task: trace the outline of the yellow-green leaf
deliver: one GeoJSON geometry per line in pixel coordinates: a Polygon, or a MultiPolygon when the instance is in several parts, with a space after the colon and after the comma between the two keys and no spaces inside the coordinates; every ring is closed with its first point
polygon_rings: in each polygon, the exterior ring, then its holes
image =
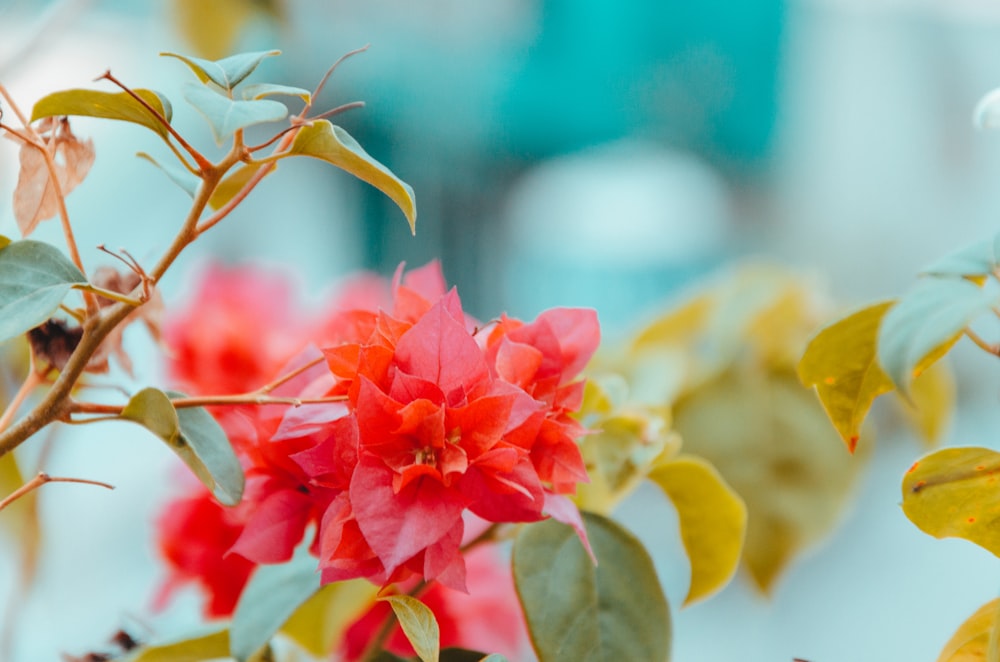
{"type": "Polygon", "coordinates": [[[798,373],[802,383],[808,387],[814,387],[824,408],[838,433],[853,454],[859,438],[861,426],[875,398],[894,389],[893,384],[877,363],[876,341],[881,320],[894,302],[883,302],[865,308],[842,319],[821,330],[809,343],[798,367],[798,373]]]}
{"type": "Polygon", "coordinates": [[[915,378],[911,386],[909,400],[899,397],[902,409],[927,447],[934,447],[940,443],[949,426],[956,403],[956,387],[953,373],[945,362],[939,360],[915,378]]]}
{"type": "Polygon", "coordinates": [[[128,662],[203,662],[216,659],[229,659],[229,635],[226,629],[167,643],[143,646],[138,651],[128,658],[128,662]]]}
{"type": "Polygon", "coordinates": [[[432,611],[418,599],[407,595],[391,595],[379,599],[389,603],[405,635],[422,662],[438,662],[440,651],[440,633],[438,624],[432,611]]]}
{"type": "Polygon", "coordinates": [[[645,347],[658,345],[683,343],[702,330],[711,315],[714,305],[713,297],[709,294],[703,293],[688,300],[654,320],[637,335],[632,344],[632,349],[637,350],[645,347]]]}
{"type": "Polygon", "coordinates": [[[318,120],[300,129],[288,151],[280,156],[302,155],[313,157],[328,162],[377,188],[395,202],[407,218],[411,231],[415,234],[416,213],[415,198],[412,188],[367,153],[344,129],[325,120],[318,120]]]}
{"type": "Polygon", "coordinates": [[[997,630],[996,621],[1000,614],[1000,599],[995,599],[981,607],[965,621],[960,626],[946,644],[937,658],[937,662],[984,662],[988,661],[987,652],[991,638],[997,630]]]}
{"type": "Polygon", "coordinates": [[[705,461],[697,457],[681,455],[656,466],[649,474],[649,479],[659,486],[675,506],[678,514],[681,537],[691,564],[691,579],[685,605],[706,597],[718,591],[728,583],[738,568],[746,532],[747,512],[743,501],[725,481],[715,468],[705,461]]]}
{"type": "Polygon", "coordinates": [[[1000,453],[986,448],[974,447],[958,447],[941,449],[919,459],[906,473],[902,482],[903,510],[907,517],[923,531],[937,538],[954,537],[964,538],[1000,556],[1000,453]]]}
{"type": "Polygon", "coordinates": [[[198,54],[207,58],[218,59],[232,52],[245,28],[263,10],[268,11],[264,16],[269,20],[274,18],[283,3],[278,0],[212,0],[208,2],[204,0],[171,0],[172,17],[178,31],[191,45],[198,54]]]}
{"type": "Polygon", "coordinates": [[[375,600],[378,588],[366,580],[358,579],[331,583],[326,585],[300,607],[282,627],[281,632],[293,640],[309,653],[317,657],[326,656],[336,643],[340,641],[347,628],[368,609],[375,600]]]}
{"type": "Polygon", "coordinates": [[[684,451],[707,459],[743,499],[749,511],[743,561],[760,590],[769,591],[780,573],[799,550],[826,534],[837,520],[849,490],[863,463],[841,450],[838,436],[816,398],[789,373],[768,374],[735,368],[687,394],[674,405],[674,428],[683,439],[684,451]]]}
{"type": "MultiPolygon", "coordinates": [[[[209,205],[214,209],[219,209],[227,203],[240,192],[243,188],[264,164],[259,162],[240,166],[219,183],[209,200],[209,205]]],[[[276,169],[276,163],[271,167],[269,174],[273,173],[276,169]]]]}
{"type": "MultiPolygon", "coordinates": [[[[163,123],[141,103],[126,92],[108,92],[85,89],[72,89],[52,93],[42,98],[33,106],[31,122],[47,117],[66,115],[85,116],[124,121],[140,125],[150,129],[166,140],[170,134],[163,123]]],[[[148,89],[135,89],[134,92],[169,122],[172,116],[172,110],[169,101],[159,93],[148,89]]]]}
{"type": "MultiPolygon", "coordinates": [[[[22,569],[20,576],[22,586],[27,587],[34,578],[41,542],[41,533],[38,517],[37,491],[32,491],[13,502],[0,513],[0,526],[14,539],[22,554],[22,569]]],[[[26,481],[13,452],[0,458],[0,500],[24,485],[26,481]]]]}

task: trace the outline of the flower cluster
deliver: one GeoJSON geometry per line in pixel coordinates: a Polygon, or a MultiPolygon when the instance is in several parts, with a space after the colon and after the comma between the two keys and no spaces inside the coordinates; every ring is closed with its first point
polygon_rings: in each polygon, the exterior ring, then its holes
{"type": "Polygon", "coordinates": [[[570,415],[581,405],[583,388],[579,375],[598,345],[600,331],[593,310],[553,308],[528,324],[505,316],[482,326],[464,313],[456,290],[447,290],[437,262],[403,275],[400,269],[390,288],[364,281],[314,319],[296,313],[283,286],[247,270],[212,270],[187,312],[168,321],[163,337],[173,352],[169,372],[178,385],[196,395],[249,392],[270,383],[269,394],[300,399],[303,405],[246,405],[214,411],[241,458],[248,479],[243,503],[231,510],[215,504],[206,496],[186,497],[171,505],[161,520],[161,547],[172,568],[171,586],[197,580],[212,596],[206,613],[219,616],[230,612],[254,564],[285,562],[312,529],[311,550],[318,557],[323,583],[361,577],[383,585],[414,579],[438,581],[452,588],[466,590],[466,568],[462,547],[469,518],[493,523],[530,522],[552,516],[582,529],[578,513],[567,498],[587,476],[576,440],[585,432],[570,415]]]}

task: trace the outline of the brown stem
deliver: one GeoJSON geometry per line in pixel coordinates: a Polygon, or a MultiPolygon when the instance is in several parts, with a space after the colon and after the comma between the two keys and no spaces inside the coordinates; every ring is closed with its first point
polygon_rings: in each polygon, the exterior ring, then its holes
{"type": "Polygon", "coordinates": [[[110,490],[115,488],[111,485],[104,482],[86,479],[66,477],[53,477],[44,472],[39,472],[36,476],[9,495],[0,502],[0,511],[1,511],[15,501],[48,482],[63,482],[87,484],[103,487],[110,490]]]}
{"type": "Polygon", "coordinates": [[[156,119],[194,160],[203,173],[212,170],[213,166],[211,162],[192,146],[174,129],[170,123],[160,112],[134,91],[116,78],[108,70],[95,80],[106,79],[124,91],[139,103],[156,119]]]}
{"type": "Polygon", "coordinates": [[[284,384],[326,360],[325,355],[314,359],[256,390],[254,393],[261,394],[267,394],[284,384]]]}
{"type": "MultiPolygon", "coordinates": [[[[170,401],[176,409],[212,406],[243,405],[285,405],[296,407],[306,405],[335,403],[345,401],[348,396],[335,396],[315,398],[276,397],[251,393],[246,394],[218,395],[176,398],[170,401]]],[[[116,405],[73,401],[66,410],[68,414],[107,414],[112,416],[121,414],[126,405],[116,405]]]]}
{"type": "Polygon", "coordinates": [[[361,53],[367,50],[371,46],[367,44],[357,49],[351,51],[341,56],[326,72],[310,97],[310,101],[305,105],[300,114],[303,119],[311,108],[313,100],[320,94],[331,76],[341,63],[353,56],[361,53]]]}
{"type": "Polygon", "coordinates": [[[1000,355],[1000,344],[991,344],[987,342],[981,337],[970,329],[967,328],[963,330],[965,334],[975,344],[980,348],[988,353],[996,356],[1000,355]]]}

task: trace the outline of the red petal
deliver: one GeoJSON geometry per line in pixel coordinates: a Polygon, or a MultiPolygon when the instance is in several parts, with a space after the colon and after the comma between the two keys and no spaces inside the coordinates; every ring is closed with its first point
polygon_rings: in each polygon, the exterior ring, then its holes
{"type": "Polygon", "coordinates": [[[290,559],[298,542],[302,540],[311,511],[312,500],[308,494],[296,490],[282,489],[271,493],[255,504],[245,528],[230,550],[258,563],[281,563],[290,559]]]}

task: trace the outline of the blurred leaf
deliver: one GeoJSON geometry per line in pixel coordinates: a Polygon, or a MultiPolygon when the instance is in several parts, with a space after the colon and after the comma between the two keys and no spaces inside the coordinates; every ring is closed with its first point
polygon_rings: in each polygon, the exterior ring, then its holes
{"type": "Polygon", "coordinates": [[[991,638],[991,634],[996,628],[995,623],[1000,613],[1000,599],[995,599],[981,607],[960,626],[946,644],[937,658],[937,662],[987,662],[987,651],[991,638]]]}
{"type": "MultiPolygon", "coordinates": [[[[138,392],[129,401],[123,409],[120,417],[140,424],[162,440],[178,455],[224,505],[238,504],[242,496],[244,481],[242,468],[223,430],[205,409],[199,407],[176,410],[165,392],[149,387],[138,392]]],[[[175,398],[184,395],[171,392],[175,398]]]]}
{"type": "Polygon", "coordinates": [[[974,109],[973,116],[973,125],[982,129],[991,129],[1000,126],[1000,89],[994,89],[981,98],[974,109]]]}
{"type": "Polygon", "coordinates": [[[632,344],[633,351],[652,345],[656,345],[686,343],[697,335],[705,327],[714,307],[714,301],[709,294],[701,293],[682,303],[656,319],[637,334],[632,344]]]}
{"type": "Polygon", "coordinates": [[[513,564],[515,583],[539,662],[557,662],[565,660],[586,660],[590,662],[633,660],[660,662],[670,659],[670,613],[651,559],[639,541],[615,522],[599,515],[583,513],[591,544],[599,562],[596,568],[571,527],[549,520],[523,526],[514,543],[513,564]]]}
{"type": "MultiPolygon", "coordinates": [[[[150,129],[166,140],[169,135],[167,128],[142,104],[124,91],[115,93],[84,89],[71,89],[50,94],[44,97],[34,105],[31,118],[32,122],[42,118],[67,115],[86,116],[130,122],[150,129]]],[[[146,89],[132,90],[170,122],[172,118],[172,108],[167,98],[152,90],[146,89]]]]}
{"type": "Polygon", "coordinates": [[[201,0],[172,0],[173,18],[178,30],[201,56],[214,59],[221,58],[232,52],[237,45],[240,37],[254,18],[262,15],[267,18],[280,18],[280,13],[283,3],[278,0],[212,0],[208,2],[201,0]]]}
{"type": "Polygon", "coordinates": [[[995,244],[1000,238],[999,234],[992,239],[980,241],[948,254],[936,260],[922,270],[921,274],[933,276],[949,276],[966,277],[987,276],[992,274],[997,268],[998,262],[995,244]]]}
{"type": "Polygon", "coordinates": [[[311,102],[311,92],[302,88],[294,87],[285,85],[264,83],[250,84],[241,89],[240,95],[245,100],[256,100],[271,96],[292,96],[301,98],[306,103],[311,102]]]}
{"type": "Polygon", "coordinates": [[[312,124],[301,128],[288,151],[281,156],[301,155],[313,157],[328,162],[379,189],[397,204],[407,218],[411,232],[415,233],[416,214],[415,199],[412,188],[397,177],[387,168],[372,157],[343,129],[325,120],[315,120],[312,124]]]}
{"type": "MultiPolygon", "coordinates": [[[[341,640],[346,629],[370,608],[377,595],[377,587],[363,579],[330,583],[324,586],[299,608],[294,613],[281,628],[281,632],[299,644],[304,650],[317,657],[325,656],[341,640]]],[[[317,563],[313,560],[314,568],[317,563]]]]}
{"type": "Polygon", "coordinates": [[[956,406],[956,387],[953,373],[945,362],[939,361],[922,372],[913,380],[909,401],[902,398],[898,399],[906,415],[927,447],[933,447],[939,444],[947,431],[951,418],[956,406]]]}
{"type": "MultiPolygon", "coordinates": [[[[24,587],[30,585],[34,578],[41,546],[41,532],[38,515],[37,491],[32,491],[19,498],[0,512],[0,525],[15,542],[23,555],[19,577],[24,587]]],[[[7,454],[0,458],[0,500],[23,486],[26,482],[13,452],[7,454]]]]}
{"type": "Polygon", "coordinates": [[[1000,556],[1000,461],[1000,454],[987,448],[971,447],[958,447],[941,449],[923,457],[910,468],[904,477],[902,486],[904,514],[921,530],[937,538],[954,537],[964,538],[1000,556]]]}
{"type": "MultiPolygon", "coordinates": [[[[236,196],[263,165],[263,163],[243,164],[232,172],[224,179],[220,182],[210,197],[209,205],[214,209],[219,209],[236,196]]],[[[276,168],[272,167],[271,172],[273,173],[276,168]]]]}
{"type": "Polygon", "coordinates": [[[925,368],[929,365],[926,357],[943,355],[957,339],[965,327],[977,316],[992,309],[998,302],[997,294],[979,287],[965,279],[946,279],[926,277],[884,315],[877,341],[879,363],[902,394],[908,395],[910,382],[915,372],[919,372],[918,364],[925,368]]]}
{"type": "Polygon", "coordinates": [[[254,71],[265,58],[280,55],[281,50],[271,50],[267,51],[251,52],[237,54],[214,61],[170,52],[164,52],[159,55],[177,58],[189,66],[202,83],[211,82],[222,89],[231,92],[234,88],[254,71]]]}
{"type": "Polygon", "coordinates": [[[196,195],[201,180],[186,169],[178,166],[161,164],[148,154],[144,152],[139,152],[135,155],[145,160],[152,164],[162,171],[170,180],[185,192],[192,198],[196,195]]]}
{"type": "Polygon", "coordinates": [[[126,658],[127,662],[203,662],[207,660],[224,659],[229,659],[229,635],[227,630],[212,632],[173,642],[143,646],[126,658]]]}
{"type": "Polygon", "coordinates": [[[319,590],[320,582],[316,559],[307,553],[297,555],[291,560],[282,564],[258,566],[239,598],[230,629],[230,654],[240,662],[244,662],[267,644],[297,609],[319,590]]]}
{"type": "Polygon", "coordinates": [[[767,593],[782,570],[799,550],[823,536],[834,524],[862,462],[841,451],[837,434],[817,400],[788,373],[767,374],[747,369],[734,368],[679,399],[674,408],[674,428],[683,439],[685,452],[704,457],[745,501],[749,517],[743,559],[757,586],[767,593]]]}
{"type": "Polygon", "coordinates": [[[13,198],[13,207],[15,219],[23,237],[29,236],[41,221],[54,217],[59,213],[62,193],[62,200],[83,181],[93,164],[96,157],[92,140],[80,141],[67,129],[51,137],[55,175],[58,182],[58,192],[54,184],[43,151],[27,143],[22,143],[19,154],[19,175],[13,198]]]}
{"type": "Polygon", "coordinates": [[[575,501],[581,509],[607,515],[645,478],[654,460],[662,454],[674,455],[681,446],[680,438],[671,431],[665,418],[656,412],[632,409],[587,422],[593,432],[583,437],[580,443],[590,482],[578,485],[575,501]]]}
{"type": "Polygon", "coordinates": [[[798,367],[799,378],[806,387],[814,387],[825,410],[834,426],[853,454],[860,436],[861,426],[875,398],[894,389],[892,382],[879,366],[876,359],[876,341],[881,320],[894,302],[889,301],[871,305],[824,328],[810,341],[798,367]]]}
{"type": "Polygon", "coordinates": [[[87,279],[58,249],[46,243],[32,240],[23,240],[9,243],[0,249],[0,342],[13,338],[45,322],[57,309],[74,284],[86,284],[87,279]]]}
{"type": "Polygon", "coordinates": [[[685,601],[686,605],[715,593],[728,583],[738,568],[746,532],[747,512],[745,504],[712,466],[700,458],[682,455],[658,465],[649,473],[649,478],[663,490],[677,510],[682,540],[691,565],[691,582],[685,601]]]}
{"type": "Polygon", "coordinates": [[[281,120],[287,116],[288,110],[284,104],[272,100],[235,101],[215,91],[192,82],[187,82],[183,88],[184,98],[202,114],[208,122],[216,142],[220,144],[237,130],[257,124],[281,120]]]}
{"type": "Polygon", "coordinates": [[[457,648],[446,648],[441,651],[440,662],[507,662],[506,658],[499,654],[488,654],[481,652],[457,648]]]}
{"type": "Polygon", "coordinates": [[[440,653],[440,634],[439,627],[433,612],[419,600],[411,596],[405,595],[390,595],[378,599],[389,603],[407,639],[417,654],[423,662],[438,662],[440,653]]]}

